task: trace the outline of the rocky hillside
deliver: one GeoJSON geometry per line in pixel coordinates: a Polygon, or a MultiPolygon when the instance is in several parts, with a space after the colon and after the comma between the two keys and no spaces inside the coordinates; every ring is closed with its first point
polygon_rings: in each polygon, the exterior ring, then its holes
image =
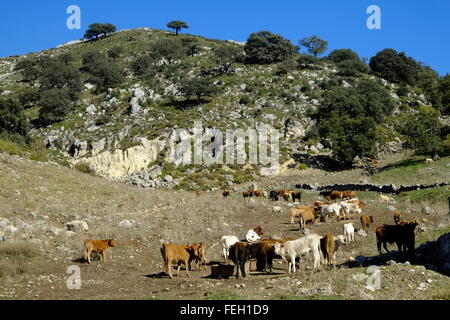
{"type": "MultiPolygon", "coordinates": [[[[184,43],[197,42],[196,50],[182,58],[171,60],[160,58],[153,62],[149,72],[139,75],[136,60],[152,51],[158,41],[175,37],[172,33],[146,28],[119,32],[97,41],[68,43],[53,49],[25,56],[0,59],[0,73],[2,96],[26,94],[42,86],[39,80],[27,81],[17,65],[28,59],[39,59],[45,56],[60,57],[70,53],[71,64],[81,69],[84,57],[89,52],[98,51],[112,60],[124,75],[123,82],[99,91],[99,84],[93,84],[87,72],[82,74],[82,88],[74,110],[61,121],[44,126],[38,122],[41,105],[31,99],[25,112],[32,124],[31,136],[43,142],[51,160],[110,179],[129,182],[138,186],[151,188],[204,189],[219,188],[249,181],[268,173],[259,166],[203,166],[185,165],[176,167],[169,160],[171,139],[176,129],[187,129],[189,134],[193,133],[194,121],[201,121],[205,131],[215,128],[219,130],[256,128],[259,124],[266,124],[281,132],[280,150],[282,162],[291,169],[306,169],[311,162],[302,163],[300,155],[329,157],[331,152],[322,139],[317,139],[315,112],[323,103],[331,81],[344,88],[355,87],[361,82],[367,80],[377,81],[389,92],[395,108],[379,126],[383,139],[377,151],[379,157],[399,152],[408,147],[406,140],[395,128],[400,115],[416,113],[419,106],[428,106],[432,104],[420,90],[400,87],[368,72],[349,77],[341,76],[335,63],[323,59],[283,72],[279,64],[256,65],[243,63],[238,58],[226,72],[215,56],[215,49],[225,44],[243,50],[243,44],[183,35],[184,43]],[[185,98],[181,82],[209,78],[217,90],[212,94],[197,99],[185,98]]],[[[448,118],[441,117],[440,121],[448,126],[448,118]]],[[[268,174],[280,174],[276,171],[268,174]]]]}

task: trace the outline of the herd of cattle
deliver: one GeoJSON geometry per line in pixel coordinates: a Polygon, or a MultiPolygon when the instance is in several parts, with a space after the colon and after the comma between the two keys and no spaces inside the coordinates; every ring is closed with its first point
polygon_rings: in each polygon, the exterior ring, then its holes
{"type": "MultiPolygon", "coordinates": [[[[342,220],[348,220],[353,216],[358,215],[363,230],[368,231],[374,220],[372,216],[362,214],[365,203],[357,199],[356,191],[332,191],[319,193],[328,201],[324,202],[318,201],[312,206],[296,206],[289,211],[291,225],[298,218],[301,230],[305,231],[306,236],[298,239],[293,238],[281,239],[262,239],[264,232],[260,226],[248,231],[244,241],[232,235],[222,237],[220,243],[225,264],[230,260],[234,263],[237,278],[246,277],[245,264],[250,260],[256,260],[256,267],[258,271],[272,273],[274,259],[283,259],[287,264],[287,273],[296,272],[296,262],[303,256],[312,254],[313,260],[313,268],[317,268],[324,264],[334,265],[337,252],[342,245],[347,245],[355,241],[355,228],[353,223],[343,224],[343,235],[334,235],[329,233],[322,236],[315,233],[306,234],[305,226],[309,223],[314,227],[317,220],[325,224],[328,218],[336,218],[338,222],[342,220]]],[[[414,257],[415,252],[415,229],[419,223],[417,220],[411,221],[403,221],[401,212],[397,211],[394,214],[394,225],[383,225],[375,229],[378,250],[382,255],[382,247],[389,253],[387,246],[388,243],[397,245],[400,256],[405,257],[414,257]]],[[[195,243],[187,245],[179,245],[164,243],[160,250],[165,266],[165,273],[172,279],[173,264],[177,265],[177,277],[183,264],[188,277],[191,264],[194,260],[197,272],[201,268],[202,264],[206,267],[208,260],[206,256],[206,246],[202,243],[195,243]]],[[[281,198],[287,201],[300,201],[302,193],[289,190],[272,191],[268,193],[257,190],[243,192],[243,198],[258,197],[265,197],[277,202],[281,198]]],[[[89,264],[91,252],[96,252],[100,253],[101,260],[105,260],[105,251],[117,245],[117,239],[101,240],[93,240],[87,239],[85,243],[85,259],[89,264]]],[[[223,196],[228,198],[231,194],[230,190],[223,190],[223,196]]]]}

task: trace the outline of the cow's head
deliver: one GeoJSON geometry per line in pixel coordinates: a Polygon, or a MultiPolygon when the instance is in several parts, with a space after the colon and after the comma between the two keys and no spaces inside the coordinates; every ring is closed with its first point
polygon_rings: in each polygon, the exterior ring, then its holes
{"type": "Polygon", "coordinates": [[[374,219],[373,216],[368,217],[370,218],[370,223],[374,223],[374,219]]]}
{"type": "Polygon", "coordinates": [[[284,243],[275,243],[274,246],[274,250],[275,254],[280,255],[284,255],[285,250],[285,246],[284,243]]]}
{"type": "Polygon", "coordinates": [[[118,242],[116,238],[111,238],[113,239],[110,239],[108,244],[109,244],[110,247],[114,247],[118,246],[118,242]]]}
{"type": "Polygon", "coordinates": [[[258,236],[262,236],[264,234],[262,229],[261,226],[259,226],[254,229],[253,230],[258,236]]]}

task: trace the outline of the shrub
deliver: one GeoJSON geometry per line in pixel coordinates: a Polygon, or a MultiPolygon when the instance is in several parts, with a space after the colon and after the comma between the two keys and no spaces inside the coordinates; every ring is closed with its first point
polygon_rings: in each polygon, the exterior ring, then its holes
{"type": "Polygon", "coordinates": [[[411,144],[416,150],[418,154],[425,155],[443,153],[442,144],[440,136],[442,126],[439,120],[439,112],[431,107],[423,106],[419,108],[419,113],[408,115],[404,122],[400,126],[401,133],[407,136],[411,144]]]}
{"type": "Polygon", "coordinates": [[[326,58],[326,59],[331,61],[335,63],[340,63],[344,61],[355,61],[360,62],[360,59],[358,54],[352,50],[350,49],[339,49],[331,52],[326,58]]]}
{"type": "Polygon", "coordinates": [[[277,69],[276,73],[281,75],[282,74],[287,74],[291,71],[295,70],[298,66],[298,62],[295,59],[289,58],[277,64],[277,69]]]}
{"type": "Polygon", "coordinates": [[[217,93],[219,88],[213,84],[209,79],[205,78],[196,78],[188,80],[184,80],[181,84],[180,90],[186,98],[190,98],[192,96],[196,96],[198,101],[200,101],[202,97],[208,97],[212,96],[217,93]]]}
{"type": "Polygon", "coordinates": [[[362,74],[369,73],[370,69],[366,64],[360,61],[350,60],[346,60],[341,62],[338,64],[338,74],[342,76],[353,77],[358,76],[362,74]]]}
{"type": "Polygon", "coordinates": [[[156,60],[166,59],[167,63],[165,64],[170,64],[175,61],[183,58],[186,56],[186,52],[183,47],[181,40],[178,38],[163,38],[158,40],[152,45],[151,52],[151,56],[156,60]]]}
{"type": "Polygon", "coordinates": [[[298,51],[298,47],[294,46],[289,40],[284,38],[280,35],[272,33],[268,31],[259,31],[250,35],[244,48],[247,58],[247,63],[262,64],[268,64],[276,62],[280,62],[294,55],[298,51]]]}
{"type": "Polygon", "coordinates": [[[49,125],[63,120],[67,115],[71,113],[73,109],[70,100],[69,95],[65,89],[49,89],[51,90],[46,90],[41,93],[39,103],[40,107],[39,115],[39,119],[43,125],[49,125]]]}
{"type": "Polygon", "coordinates": [[[124,77],[123,73],[118,64],[113,61],[109,59],[98,51],[94,51],[86,53],[82,56],[82,60],[83,64],[82,70],[89,73],[91,76],[89,80],[96,85],[98,91],[103,91],[109,88],[114,87],[122,83],[124,77]]]}
{"type": "Polygon", "coordinates": [[[326,117],[334,112],[341,116],[349,116],[350,118],[369,117],[374,118],[375,121],[380,122],[388,115],[391,113],[394,107],[390,94],[382,85],[377,82],[370,80],[361,80],[356,87],[346,88],[334,87],[325,93],[324,102],[319,108],[319,117],[326,117]]]}
{"type": "Polygon", "coordinates": [[[319,61],[321,60],[313,56],[302,54],[297,58],[297,63],[300,68],[303,69],[317,69],[321,62],[319,61]]]}
{"type": "Polygon", "coordinates": [[[25,137],[28,135],[28,122],[25,116],[23,108],[19,101],[13,97],[6,97],[0,96],[0,134],[5,135],[17,135],[25,137]]]}
{"type": "Polygon", "coordinates": [[[419,64],[413,59],[405,55],[405,53],[398,53],[392,49],[384,49],[371,58],[370,63],[370,67],[375,74],[391,82],[398,83],[404,83],[410,85],[415,85],[419,79],[421,68],[419,64]]]}
{"type": "Polygon", "coordinates": [[[231,69],[232,65],[240,59],[243,54],[242,48],[233,45],[225,44],[227,45],[222,45],[214,49],[213,53],[213,57],[214,61],[220,65],[222,70],[224,74],[229,74],[231,69]]]}
{"type": "Polygon", "coordinates": [[[131,69],[134,74],[138,76],[142,76],[143,75],[149,71],[152,65],[153,61],[148,55],[138,56],[131,64],[131,69]]]}

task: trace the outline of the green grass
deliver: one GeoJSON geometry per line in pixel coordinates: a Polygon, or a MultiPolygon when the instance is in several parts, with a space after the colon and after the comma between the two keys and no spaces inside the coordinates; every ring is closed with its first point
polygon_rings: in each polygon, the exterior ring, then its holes
{"type": "Polygon", "coordinates": [[[416,247],[428,241],[434,241],[438,239],[439,237],[448,233],[450,233],[450,228],[446,228],[438,230],[428,232],[423,234],[418,235],[416,238],[416,247]]]}
{"type": "Polygon", "coordinates": [[[431,176],[435,173],[441,173],[445,176],[438,175],[444,182],[450,171],[447,166],[449,159],[448,157],[442,159],[432,164],[425,164],[425,157],[419,156],[415,156],[387,166],[381,169],[380,172],[371,177],[371,181],[377,183],[386,183],[403,184],[407,185],[409,184],[426,182],[428,183],[432,183],[431,176]]]}
{"type": "MultiPolygon", "coordinates": [[[[425,189],[418,190],[412,191],[407,193],[407,197],[409,198],[411,202],[421,202],[425,201],[436,202],[446,202],[448,197],[450,197],[450,187],[437,187],[439,188],[425,189]]],[[[394,196],[395,200],[400,200],[405,197],[399,196],[394,196]]]]}

